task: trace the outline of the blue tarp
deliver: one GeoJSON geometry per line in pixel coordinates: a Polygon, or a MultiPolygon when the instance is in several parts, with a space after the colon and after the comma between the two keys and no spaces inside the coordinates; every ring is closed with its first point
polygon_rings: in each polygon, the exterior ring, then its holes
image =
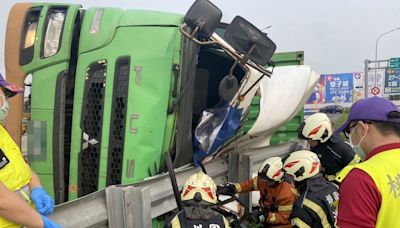
{"type": "Polygon", "coordinates": [[[240,120],[243,109],[238,109],[233,107],[227,102],[219,102],[214,108],[203,111],[202,116],[195,130],[194,135],[194,148],[195,152],[193,158],[195,166],[199,166],[203,158],[213,154],[226,142],[235,135],[236,131],[240,125],[240,120]]]}

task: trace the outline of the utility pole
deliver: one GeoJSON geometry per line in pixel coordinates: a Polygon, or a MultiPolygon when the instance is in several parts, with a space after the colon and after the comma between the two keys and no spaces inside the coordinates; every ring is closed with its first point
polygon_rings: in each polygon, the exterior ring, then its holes
{"type": "MultiPolygon", "coordinates": [[[[367,98],[368,96],[368,80],[369,76],[368,78],[369,66],[370,60],[365,59],[364,64],[365,64],[364,73],[365,71],[364,76],[365,82],[364,86],[365,92],[364,98],[367,98]]],[[[376,74],[376,69],[375,72],[376,74]]]]}

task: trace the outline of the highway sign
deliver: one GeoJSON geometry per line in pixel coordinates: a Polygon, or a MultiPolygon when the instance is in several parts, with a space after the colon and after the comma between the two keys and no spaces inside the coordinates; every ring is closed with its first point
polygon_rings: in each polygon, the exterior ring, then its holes
{"type": "Polygon", "coordinates": [[[398,70],[389,69],[385,71],[384,88],[384,92],[385,94],[389,94],[400,93],[400,69],[398,70]]]}
{"type": "Polygon", "coordinates": [[[389,62],[389,65],[390,69],[400,69],[400,58],[391,58],[389,62]]]}

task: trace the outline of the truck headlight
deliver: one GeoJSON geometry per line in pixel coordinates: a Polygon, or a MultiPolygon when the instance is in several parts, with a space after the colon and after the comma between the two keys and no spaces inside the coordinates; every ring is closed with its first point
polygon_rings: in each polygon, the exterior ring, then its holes
{"type": "Polygon", "coordinates": [[[98,9],[93,17],[90,27],[89,33],[94,34],[98,32],[100,28],[101,21],[103,16],[104,9],[98,9]]]}
{"type": "Polygon", "coordinates": [[[59,12],[61,11],[55,11],[51,13],[50,13],[48,17],[48,21],[45,38],[44,40],[43,53],[43,57],[48,57],[52,56],[58,52],[60,46],[61,40],[61,36],[66,13],[65,11],[59,12]]]}

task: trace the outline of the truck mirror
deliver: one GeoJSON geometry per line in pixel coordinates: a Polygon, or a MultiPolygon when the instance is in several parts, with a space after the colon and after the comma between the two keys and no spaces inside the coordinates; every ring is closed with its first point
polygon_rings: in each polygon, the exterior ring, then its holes
{"type": "Polygon", "coordinates": [[[235,96],[239,89],[237,78],[234,75],[230,74],[228,75],[227,75],[220,81],[218,89],[219,96],[221,100],[225,101],[230,102],[234,96],[235,96]]]}
{"type": "Polygon", "coordinates": [[[248,59],[250,59],[255,63],[264,66],[267,64],[272,57],[276,49],[276,45],[266,34],[262,32],[252,24],[241,17],[240,16],[236,16],[231,23],[227,28],[225,34],[225,38],[227,42],[244,56],[240,62],[243,64],[247,62],[248,59]]]}
{"type": "Polygon", "coordinates": [[[198,36],[202,38],[207,38],[211,37],[214,32],[219,24],[222,17],[222,13],[221,10],[208,0],[196,0],[190,8],[186,14],[184,18],[184,22],[186,26],[190,28],[191,32],[190,37],[198,36]]]}

